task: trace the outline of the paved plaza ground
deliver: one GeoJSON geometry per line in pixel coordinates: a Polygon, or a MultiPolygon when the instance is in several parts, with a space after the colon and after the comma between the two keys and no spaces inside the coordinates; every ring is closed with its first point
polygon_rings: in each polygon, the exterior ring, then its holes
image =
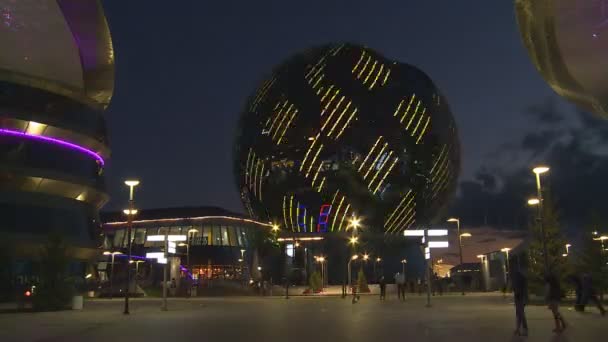
{"type": "Polygon", "coordinates": [[[529,338],[513,337],[514,309],[510,300],[498,295],[482,295],[470,294],[466,296],[452,294],[433,298],[433,307],[425,308],[425,296],[412,295],[404,302],[399,302],[394,296],[383,303],[375,296],[363,296],[360,302],[353,305],[350,300],[337,297],[293,297],[288,300],[278,297],[244,297],[220,298],[170,299],[168,312],[160,312],[160,299],[137,299],[132,301],[132,315],[122,315],[122,299],[86,301],[84,310],[43,313],[0,314],[0,341],[171,341],[360,341],[386,342],[401,341],[551,341],[608,341],[608,317],[601,317],[593,307],[584,315],[563,307],[563,313],[570,326],[563,335],[552,334],[552,319],[549,311],[543,306],[532,306],[527,309],[530,332],[529,338]]]}

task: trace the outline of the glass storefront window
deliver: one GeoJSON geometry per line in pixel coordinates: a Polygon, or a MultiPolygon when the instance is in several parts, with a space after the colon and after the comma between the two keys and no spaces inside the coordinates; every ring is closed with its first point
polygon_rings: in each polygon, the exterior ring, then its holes
{"type": "Polygon", "coordinates": [[[213,245],[217,246],[221,246],[222,244],[220,231],[220,227],[218,226],[213,226],[213,245]]]}
{"type": "Polygon", "coordinates": [[[229,240],[230,242],[230,246],[238,246],[237,242],[236,233],[236,228],[238,227],[233,226],[229,226],[227,227],[229,240]]]}
{"type": "Polygon", "coordinates": [[[245,247],[245,241],[243,233],[243,228],[241,227],[235,227],[237,239],[239,246],[244,247],[245,247]]]}
{"type": "Polygon", "coordinates": [[[206,226],[203,228],[201,244],[204,245],[211,245],[211,228],[210,226],[206,226]]]}
{"type": "Polygon", "coordinates": [[[227,229],[229,227],[223,226],[221,227],[222,241],[222,245],[224,246],[228,246],[230,245],[230,241],[229,241],[227,229]]]}
{"type": "Polygon", "coordinates": [[[113,247],[115,248],[119,248],[123,247],[124,238],[125,234],[125,229],[117,229],[115,233],[113,247]]]}
{"type": "Polygon", "coordinates": [[[134,243],[137,244],[144,244],[145,240],[146,233],[146,229],[144,228],[139,228],[135,230],[134,239],[134,243]]]}

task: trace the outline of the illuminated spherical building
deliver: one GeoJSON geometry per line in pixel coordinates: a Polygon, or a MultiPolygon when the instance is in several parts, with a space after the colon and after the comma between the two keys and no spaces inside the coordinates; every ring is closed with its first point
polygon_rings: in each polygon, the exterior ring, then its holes
{"type": "Polygon", "coordinates": [[[98,209],[108,201],[103,178],[103,169],[110,153],[103,114],[112,97],[114,78],[114,58],[109,29],[100,3],[95,0],[20,0],[16,1],[0,1],[0,39],[2,46],[0,66],[0,233],[6,241],[14,242],[16,257],[35,257],[50,233],[60,234],[71,244],[74,257],[85,260],[95,253],[96,230],[99,226],[98,209]]]}
{"type": "Polygon", "coordinates": [[[515,5],[518,22],[523,42],[536,68],[555,92],[584,109],[608,118],[608,2],[604,0],[516,0],[515,5]]]}
{"type": "Polygon", "coordinates": [[[236,145],[236,175],[243,202],[250,215],[261,221],[277,223],[285,230],[297,233],[345,232],[351,215],[361,216],[368,232],[398,233],[411,226],[432,223],[438,217],[454,190],[459,170],[459,143],[455,124],[446,101],[428,76],[415,67],[389,60],[369,48],[348,44],[334,44],[311,49],[290,58],[278,67],[251,98],[241,118],[236,145]]]}

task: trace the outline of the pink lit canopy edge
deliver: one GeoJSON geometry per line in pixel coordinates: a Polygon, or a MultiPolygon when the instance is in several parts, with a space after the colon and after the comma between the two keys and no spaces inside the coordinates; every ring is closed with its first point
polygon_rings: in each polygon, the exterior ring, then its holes
{"type": "Polygon", "coordinates": [[[0,129],[0,135],[11,136],[23,138],[46,143],[53,144],[65,148],[74,150],[88,155],[96,159],[102,167],[105,163],[103,159],[100,155],[95,152],[81,146],[62,140],[54,138],[43,136],[30,134],[22,132],[4,129],[0,129]]]}

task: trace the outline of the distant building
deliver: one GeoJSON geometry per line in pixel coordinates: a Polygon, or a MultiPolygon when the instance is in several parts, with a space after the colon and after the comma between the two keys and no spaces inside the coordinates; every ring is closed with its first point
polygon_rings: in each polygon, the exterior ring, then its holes
{"type": "Polygon", "coordinates": [[[463,289],[463,288],[467,291],[476,291],[485,290],[483,284],[483,278],[481,272],[481,265],[478,261],[477,263],[465,263],[451,268],[449,272],[450,277],[456,285],[455,289],[463,289]]]}
{"type": "MultiPolygon", "coordinates": [[[[196,280],[202,282],[213,279],[224,279],[237,280],[256,275],[259,262],[253,246],[256,232],[261,230],[269,232],[271,225],[249,219],[239,214],[233,213],[217,207],[185,207],[181,208],[151,209],[138,211],[132,224],[132,254],[141,258],[150,252],[161,252],[164,242],[147,241],[147,237],[153,235],[185,235],[187,239],[182,246],[177,246],[177,254],[185,277],[189,274],[196,280]]],[[[121,211],[111,213],[102,213],[102,249],[106,251],[119,251],[127,253],[127,225],[126,216],[121,211]]],[[[101,260],[107,262],[111,258],[103,256],[101,260]]],[[[156,263],[152,259],[148,263],[156,263]]]]}

